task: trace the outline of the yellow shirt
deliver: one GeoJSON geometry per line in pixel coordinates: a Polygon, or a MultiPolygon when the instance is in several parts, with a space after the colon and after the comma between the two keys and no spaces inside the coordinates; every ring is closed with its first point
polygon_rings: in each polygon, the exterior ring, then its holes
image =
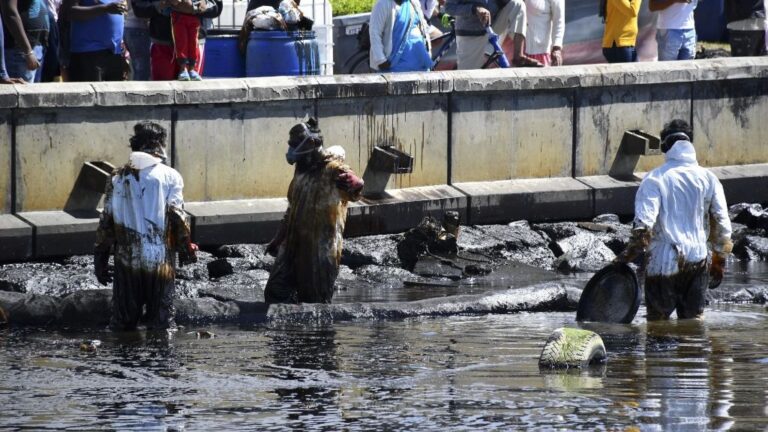
{"type": "Polygon", "coordinates": [[[607,48],[613,47],[614,43],[618,47],[630,47],[635,46],[638,32],[638,16],[642,0],[607,0],[605,26],[602,47],[607,48]]]}

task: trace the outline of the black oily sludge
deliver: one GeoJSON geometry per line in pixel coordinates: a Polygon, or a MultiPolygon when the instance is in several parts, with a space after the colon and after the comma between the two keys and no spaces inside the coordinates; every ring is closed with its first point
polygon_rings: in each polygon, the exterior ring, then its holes
{"type": "Polygon", "coordinates": [[[359,320],[386,320],[436,316],[494,314],[547,311],[575,311],[582,290],[574,285],[562,282],[548,282],[528,287],[512,289],[499,293],[474,295],[458,295],[445,298],[433,298],[407,302],[325,304],[278,304],[270,305],[267,315],[267,323],[274,324],[319,323],[359,320]]]}

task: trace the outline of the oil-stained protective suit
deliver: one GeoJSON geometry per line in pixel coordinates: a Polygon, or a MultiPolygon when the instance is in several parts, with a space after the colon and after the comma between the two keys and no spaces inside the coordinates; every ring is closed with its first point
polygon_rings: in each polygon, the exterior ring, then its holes
{"type": "Polygon", "coordinates": [[[110,248],[114,246],[114,273],[111,327],[116,330],[133,330],[142,318],[143,309],[146,305],[146,315],[144,319],[148,328],[157,329],[173,328],[175,311],[173,304],[175,272],[175,252],[179,252],[181,264],[197,261],[190,239],[188,219],[183,209],[183,179],[175,169],[161,163],[161,159],[144,152],[132,152],[130,158],[130,163],[119,169],[107,185],[104,207],[100,220],[95,247],[95,268],[97,276],[102,284],[107,280],[106,271],[110,248]]]}
{"type": "Polygon", "coordinates": [[[686,140],[677,140],[665,155],[666,162],[662,166],[651,171],[642,181],[636,196],[633,238],[628,249],[618,258],[629,261],[647,246],[645,296],[649,320],[667,319],[676,308],[678,318],[694,318],[703,314],[705,302],[705,292],[709,282],[707,268],[708,244],[712,251],[714,264],[721,265],[731,248],[731,226],[722,185],[712,172],[698,165],[693,144],[686,140]]]}
{"type": "Polygon", "coordinates": [[[359,200],[362,188],[362,180],[335,155],[324,152],[318,160],[307,167],[298,165],[288,191],[289,208],[283,221],[282,234],[278,234],[280,246],[265,291],[265,303],[330,303],[341,259],[343,235],[347,213],[347,202],[359,200]]]}

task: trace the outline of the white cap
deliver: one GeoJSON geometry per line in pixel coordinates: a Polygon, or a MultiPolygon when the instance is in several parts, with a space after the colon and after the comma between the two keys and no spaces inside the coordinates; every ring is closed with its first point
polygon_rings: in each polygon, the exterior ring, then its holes
{"type": "Polygon", "coordinates": [[[327,154],[343,162],[345,161],[345,152],[344,148],[338,145],[335,145],[330,147],[326,149],[326,154],[327,154]]]}

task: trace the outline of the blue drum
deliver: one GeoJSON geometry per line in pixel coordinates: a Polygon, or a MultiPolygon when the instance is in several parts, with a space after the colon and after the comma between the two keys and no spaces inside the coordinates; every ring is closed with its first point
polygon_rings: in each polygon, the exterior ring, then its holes
{"type": "Polygon", "coordinates": [[[250,77],[271,76],[288,76],[319,75],[320,69],[319,49],[314,31],[254,31],[250,34],[247,47],[246,62],[246,76],[250,77]]]}

